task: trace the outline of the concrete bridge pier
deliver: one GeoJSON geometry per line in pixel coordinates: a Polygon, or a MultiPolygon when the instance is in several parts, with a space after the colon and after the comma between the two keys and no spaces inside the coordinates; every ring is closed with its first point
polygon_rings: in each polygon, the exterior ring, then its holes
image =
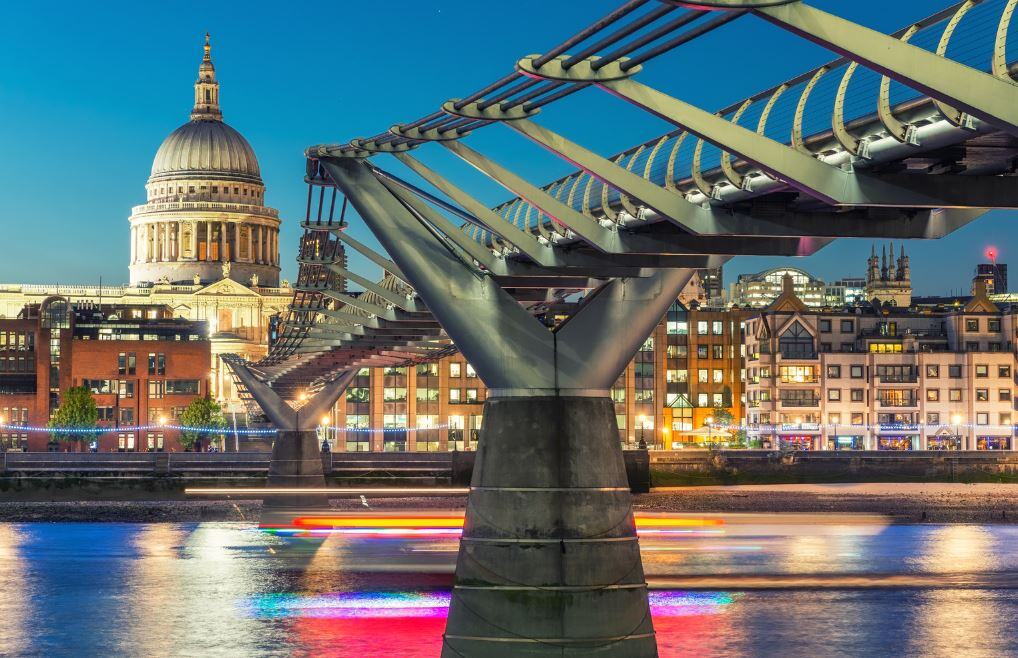
{"type": "MultiPolygon", "coordinates": [[[[266,487],[273,489],[299,489],[324,488],[325,484],[320,445],[316,430],[322,417],[329,412],[355,375],[357,370],[346,371],[326,385],[304,404],[298,407],[292,406],[285,401],[267,384],[258,378],[249,367],[235,357],[226,361],[278,430],[273,446],[266,487]]],[[[327,495],[320,493],[268,493],[263,499],[263,511],[284,521],[288,511],[307,511],[330,508],[327,495]]]]}
{"type": "Polygon", "coordinates": [[[613,401],[607,396],[557,396],[550,390],[548,395],[489,398],[485,405],[484,419],[456,568],[456,577],[442,656],[655,656],[657,651],[638,543],[631,508],[630,493],[618,439],[613,401]]]}

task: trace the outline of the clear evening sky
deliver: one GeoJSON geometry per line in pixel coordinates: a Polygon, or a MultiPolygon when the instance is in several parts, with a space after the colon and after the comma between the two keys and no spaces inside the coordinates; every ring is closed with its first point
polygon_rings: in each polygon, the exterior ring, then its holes
{"type": "MultiPolygon", "coordinates": [[[[389,0],[385,2],[103,3],[12,3],[4,8],[0,35],[0,282],[63,283],[126,282],[129,254],[127,219],[133,206],[144,202],[144,186],[156,149],[167,134],[188,119],[204,32],[211,32],[225,120],[244,134],[258,155],[270,205],[278,208],[285,221],[280,243],[284,278],[295,279],[294,260],[305,198],[303,150],[307,145],[376,134],[391,125],[424,116],[450,97],[463,96],[508,73],[519,56],[544,51],[619,4],[619,0],[519,0],[512,2],[389,0]]],[[[834,57],[829,53],[748,16],[711,35],[649,63],[638,79],[708,109],[720,108],[834,57]]],[[[908,242],[917,293],[933,294],[966,288],[987,244],[997,245],[1003,263],[1017,250],[1015,212],[993,212],[943,240],[908,242]]],[[[606,155],[673,128],[590,88],[543,112],[542,123],[606,155]]],[[[466,142],[540,184],[566,173],[570,167],[498,125],[473,134],[466,142]]],[[[863,273],[871,242],[843,240],[806,259],[739,258],[727,267],[726,283],[736,275],[790,262],[829,280],[863,273]]],[[[885,31],[892,31],[947,5],[947,0],[861,1],[811,0],[811,4],[885,31]]],[[[509,195],[433,147],[420,150],[421,157],[492,205],[509,195]]],[[[355,233],[364,240],[368,231],[355,219],[355,233]]],[[[395,162],[382,157],[378,163],[399,173],[395,162]]]]}

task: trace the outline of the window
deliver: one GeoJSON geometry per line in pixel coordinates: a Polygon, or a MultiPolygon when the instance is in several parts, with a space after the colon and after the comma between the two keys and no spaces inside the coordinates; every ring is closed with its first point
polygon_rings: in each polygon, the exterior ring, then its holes
{"type": "Polygon", "coordinates": [[[167,380],[165,383],[165,391],[167,395],[175,394],[178,395],[199,395],[199,380],[167,380]]]}
{"type": "Polygon", "coordinates": [[[129,451],[134,450],[135,444],[135,433],[118,433],[118,446],[120,450],[127,450],[129,451]]]}
{"type": "Polygon", "coordinates": [[[705,321],[697,321],[697,335],[704,336],[708,335],[709,322],[705,321]]]}
{"type": "Polygon", "coordinates": [[[457,388],[451,388],[449,391],[449,403],[459,403],[461,400],[461,390],[457,388]]]}
{"type": "Polygon", "coordinates": [[[929,412],[926,416],[926,421],[928,425],[938,425],[940,422],[940,414],[936,412],[929,412]]]}
{"type": "Polygon", "coordinates": [[[1003,378],[1011,378],[1011,366],[1007,365],[998,365],[998,377],[1003,378]]]}
{"type": "Polygon", "coordinates": [[[1001,328],[1001,323],[1000,319],[987,319],[987,332],[1000,332],[1001,328]]]}
{"type": "Polygon", "coordinates": [[[115,417],[114,412],[114,407],[110,406],[100,406],[102,407],[97,407],[98,419],[101,422],[106,421],[110,422],[114,421],[115,417]]]}
{"type": "Polygon", "coordinates": [[[864,414],[860,413],[851,413],[851,425],[859,426],[863,425],[864,421],[864,414]]]}
{"type": "Polygon", "coordinates": [[[841,377],[841,365],[827,365],[827,377],[833,379],[837,379],[841,377]]]}
{"type": "Polygon", "coordinates": [[[949,389],[949,402],[962,402],[962,389],[949,389]]]}
{"type": "Polygon", "coordinates": [[[654,393],[653,389],[638,388],[634,390],[634,401],[639,404],[653,404],[654,398],[653,393],[654,393]]]}
{"type": "Polygon", "coordinates": [[[668,320],[666,327],[666,331],[668,335],[688,335],[688,322],[684,321],[674,321],[668,320]]]}
{"type": "Polygon", "coordinates": [[[854,379],[860,379],[864,377],[864,367],[860,365],[851,365],[850,368],[850,377],[854,379]]]}
{"type": "Polygon", "coordinates": [[[967,332],[979,332],[979,319],[966,319],[965,323],[967,332]]]}
{"type": "Polygon", "coordinates": [[[166,361],[165,354],[159,353],[149,353],[148,358],[148,374],[153,375],[165,375],[166,361]]]}
{"type": "Polygon", "coordinates": [[[840,324],[841,332],[846,333],[850,333],[854,331],[854,320],[841,320],[840,324]]]}
{"type": "Polygon", "coordinates": [[[370,400],[370,392],[368,387],[349,387],[346,392],[346,401],[350,403],[368,403],[370,400]]]}
{"type": "Polygon", "coordinates": [[[712,321],[712,334],[716,336],[723,335],[723,321],[712,321]]]}
{"type": "Polygon", "coordinates": [[[828,389],[828,401],[837,402],[841,400],[841,389],[828,389]]]}
{"type": "Polygon", "coordinates": [[[418,387],[416,390],[416,398],[418,402],[438,402],[440,392],[438,388],[418,387]]]}
{"type": "Polygon", "coordinates": [[[134,409],[130,408],[121,408],[120,411],[120,421],[119,421],[121,425],[131,425],[134,421],[134,409]]]}
{"type": "Polygon", "coordinates": [[[976,413],[976,424],[985,426],[989,424],[989,414],[984,412],[982,413],[976,413]]]}
{"type": "Polygon", "coordinates": [[[783,383],[812,383],[818,381],[813,366],[781,366],[779,370],[780,381],[783,383]]]}
{"type": "Polygon", "coordinates": [[[701,408],[705,408],[709,406],[709,399],[708,394],[704,393],[699,393],[697,400],[697,406],[701,408]]]}
{"type": "Polygon", "coordinates": [[[438,377],[438,363],[425,363],[416,365],[416,374],[420,377],[438,377]]]}
{"type": "Polygon", "coordinates": [[[148,383],[148,397],[151,399],[160,399],[164,397],[164,382],[160,380],[150,380],[148,383]]]}
{"type": "Polygon", "coordinates": [[[811,359],[816,357],[813,338],[807,331],[800,322],[796,321],[787,329],[782,334],[779,339],[779,348],[783,357],[795,359],[811,359]]]}
{"type": "Polygon", "coordinates": [[[458,362],[450,362],[450,368],[449,373],[451,377],[457,378],[461,376],[461,369],[462,365],[458,362]]]}
{"type": "Polygon", "coordinates": [[[926,400],[932,402],[936,402],[940,400],[940,389],[927,389],[926,394],[926,400]]]}
{"type": "Polygon", "coordinates": [[[468,363],[466,365],[466,376],[469,378],[476,378],[477,374],[472,365],[468,363]]]}
{"type": "Polygon", "coordinates": [[[940,369],[939,365],[931,364],[926,366],[926,378],[939,378],[940,369]]]}
{"type": "Polygon", "coordinates": [[[989,396],[988,389],[984,388],[976,388],[975,391],[975,400],[978,402],[985,402],[989,401],[989,396]]]}
{"type": "Polygon", "coordinates": [[[948,365],[948,374],[949,378],[960,378],[962,375],[962,365],[948,365]]]}
{"type": "Polygon", "coordinates": [[[643,378],[653,378],[655,374],[654,362],[638,362],[634,364],[634,373],[636,377],[643,378]]]}
{"type": "Polygon", "coordinates": [[[1012,424],[1012,415],[1009,413],[1001,413],[999,417],[999,424],[1002,426],[1007,426],[1012,424]]]}
{"type": "Polygon", "coordinates": [[[666,383],[683,383],[688,381],[688,370],[682,369],[675,370],[666,370],[666,383]]]}
{"type": "Polygon", "coordinates": [[[989,366],[984,364],[982,365],[975,365],[975,376],[978,378],[988,378],[989,366]]]}
{"type": "Polygon", "coordinates": [[[716,408],[720,407],[724,407],[724,398],[723,394],[719,393],[714,393],[712,396],[713,406],[716,408]]]}
{"type": "Polygon", "coordinates": [[[832,343],[828,342],[820,342],[820,351],[824,353],[831,353],[833,350],[832,343]]]}
{"type": "Polygon", "coordinates": [[[1011,389],[1007,388],[1003,388],[998,390],[998,397],[999,401],[1004,402],[1010,402],[1012,399],[1012,393],[1011,389]]]}
{"type": "Polygon", "coordinates": [[[135,383],[131,381],[124,381],[122,380],[117,382],[116,381],[118,396],[123,399],[131,399],[134,397],[135,383]]]}
{"type": "Polygon", "coordinates": [[[478,403],[478,389],[474,388],[467,388],[466,391],[466,403],[478,403]]]}
{"type": "Polygon", "coordinates": [[[717,384],[721,384],[724,380],[723,373],[723,369],[713,369],[712,374],[712,379],[713,383],[717,384]]]}
{"type": "Polygon", "coordinates": [[[707,369],[698,369],[698,382],[706,384],[709,380],[709,374],[707,369]]]}
{"type": "Polygon", "coordinates": [[[819,322],[819,331],[822,333],[829,333],[832,331],[831,320],[827,319],[821,319],[819,322]]]}
{"type": "Polygon", "coordinates": [[[136,375],[136,353],[120,353],[118,356],[118,374],[123,375],[136,375]]]}
{"type": "Polygon", "coordinates": [[[712,345],[712,358],[717,359],[724,359],[723,349],[725,348],[721,345],[712,345]]]}
{"type": "Polygon", "coordinates": [[[160,432],[158,433],[147,433],[147,449],[150,451],[162,451],[164,447],[164,434],[160,432]]]}
{"type": "Polygon", "coordinates": [[[708,359],[708,345],[697,345],[697,357],[701,359],[708,359]]]}
{"type": "Polygon", "coordinates": [[[864,389],[851,389],[850,394],[850,400],[853,402],[865,402],[865,393],[864,389]]]}
{"type": "Polygon", "coordinates": [[[383,402],[405,402],[407,399],[407,389],[404,387],[385,387],[383,390],[383,402]]]}

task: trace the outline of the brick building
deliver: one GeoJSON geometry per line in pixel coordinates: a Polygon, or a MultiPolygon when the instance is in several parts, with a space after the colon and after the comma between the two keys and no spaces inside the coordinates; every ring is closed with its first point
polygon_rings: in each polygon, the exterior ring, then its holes
{"type": "MultiPolygon", "coordinates": [[[[170,307],[113,305],[100,307],[87,302],[75,305],[60,297],[52,297],[37,305],[26,306],[17,319],[0,319],[0,425],[0,445],[2,449],[47,450],[51,436],[45,432],[22,430],[18,427],[45,427],[53,411],[59,406],[62,393],[72,386],[86,386],[91,390],[99,408],[100,425],[108,430],[98,438],[98,451],[180,450],[177,431],[159,428],[160,423],[171,424],[195,397],[208,395],[210,347],[206,323],[173,318],[170,307]],[[137,430],[147,425],[157,425],[153,429],[137,430]]],[[[78,443],[62,444],[59,449],[79,450],[78,443]]]]}
{"type": "MultiPolygon", "coordinates": [[[[703,442],[703,437],[693,433],[720,407],[730,412],[738,423],[742,420],[743,379],[742,326],[750,311],[703,311],[675,303],[610,391],[615,403],[621,443],[634,447],[641,439],[654,448],[671,448],[703,442]]],[[[475,448],[482,420],[487,388],[461,354],[456,353],[436,362],[417,366],[363,369],[337,404],[329,424],[335,450],[439,451],[475,448]]]]}

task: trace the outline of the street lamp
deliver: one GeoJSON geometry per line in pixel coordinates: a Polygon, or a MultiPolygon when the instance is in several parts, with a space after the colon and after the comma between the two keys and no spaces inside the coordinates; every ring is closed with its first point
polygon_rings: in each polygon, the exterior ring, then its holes
{"type": "Polygon", "coordinates": [[[331,421],[330,416],[327,414],[322,416],[320,423],[320,428],[322,439],[321,448],[322,452],[327,452],[331,451],[331,445],[329,441],[328,428],[331,421]]]}
{"type": "Polygon", "coordinates": [[[711,448],[713,447],[712,442],[712,427],[714,420],[713,416],[709,416],[705,418],[705,425],[708,430],[708,447],[711,448]]]}

